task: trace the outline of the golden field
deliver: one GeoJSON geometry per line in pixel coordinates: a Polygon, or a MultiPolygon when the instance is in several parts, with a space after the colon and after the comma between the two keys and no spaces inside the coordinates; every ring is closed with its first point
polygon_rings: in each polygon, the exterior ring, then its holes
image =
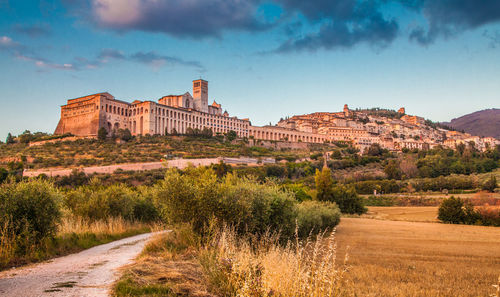
{"type": "MultiPolygon", "coordinates": [[[[361,218],[343,218],[337,229],[338,257],[342,257],[348,247],[350,269],[345,275],[354,296],[486,296],[496,293],[492,285],[497,284],[500,273],[500,228],[462,225],[451,225],[435,223],[396,221],[361,218]]],[[[386,207],[388,213],[396,211],[386,207]]]]}
{"type": "Polygon", "coordinates": [[[426,207],[374,207],[368,207],[368,212],[362,216],[365,218],[369,218],[387,220],[401,221],[424,222],[438,222],[437,216],[438,212],[438,207],[432,207],[434,206],[426,207]]]}

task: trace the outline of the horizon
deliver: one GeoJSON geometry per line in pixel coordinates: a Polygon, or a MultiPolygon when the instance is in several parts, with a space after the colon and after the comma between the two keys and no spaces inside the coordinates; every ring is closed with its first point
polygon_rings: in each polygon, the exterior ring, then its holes
{"type": "Polygon", "coordinates": [[[79,4],[56,0],[32,1],[28,3],[0,0],[0,62],[2,66],[0,92],[3,107],[0,112],[0,139],[4,141],[8,132],[16,136],[25,130],[53,133],[60,116],[60,108],[68,99],[100,92],[108,92],[120,100],[131,102],[135,100],[156,100],[164,95],[191,92],[191,81],[199,77],[209,81],[209,101],[217,100],[232,117],[249,118],[253,125],[275,124],[280,118],[302,114],[339,111],[347,103],[351,109],[377,107],[394,110],[404,106],[408,114],[421,116],[436,122],[446,122],[470,113],[500,107],[500,4],[490,0],[477,7],[472,0],[458,2],[448,1],[373,1],[369,3],[352,0],[331,1],[317,0],[303,6],[300,2],[284,0],[264,1],[193,1],[189,2],[101,0],[83,1],[79,4]]]}

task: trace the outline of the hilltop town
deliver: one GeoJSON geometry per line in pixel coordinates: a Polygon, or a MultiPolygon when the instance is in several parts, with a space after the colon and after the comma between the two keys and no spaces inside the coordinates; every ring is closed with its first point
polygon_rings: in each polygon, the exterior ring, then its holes
{"type": "Polygon", "coordinates": [[[208,131],[215,135],[228,133],[232,131],[239,137],[257,140],[313,143],[344,142],[352,144],[362,152],[374,143],[389,150],[418,149],[425,150],[440,145],[453,149],[462,144],[474,144],[476,149],[484,150],[500,143],[497,139],[490,137],[481,137],[455,131],[426,120],[422,117],[406,114],[405,107],[396,111],[377,109],[351,110],[346,103],[342,112],[320,112],[304,115],[296,115],[279,121],[277,125],[259,126],[252,125],[250,120],[231,117],[227,111],[222,112],[222,106],[213,100],[212,104],[208,105],[208,82],[203,79],[193,80],[193,96],[188,92],[178,95],[170,95],[162,97],[156,102],[148,100],[135,100],[131,103],[115,99],[111,94],[105,92],[68,100],[61,108],[61,119],[54,134],[69,134],[85,137],[96,137],[100,129],[105,129],[108,136],[121,129],[128,129],[132,135],[151,135],[184,134],[190,131],[208,131]]]}
{"type": "Polygon", "coordinates": [[[453,130],[424,119],[423,117],[408,115],[403,107],[396,111],[375,108],[364,110],[350,110],[346,103],[342,112],[319,112],[310,114],[293,116],[279,121],[277,127],[328,136],[329,141],[342,141],[349,142],[362,151],[377,142],[381,147],[391,150],[416,149],[426,150],[439,145],[454,149],[460,144],[469,144],[474,143],[475,149],[484,150],[500,143],[497,139],[490,137],[481,137],[453,130]]]}

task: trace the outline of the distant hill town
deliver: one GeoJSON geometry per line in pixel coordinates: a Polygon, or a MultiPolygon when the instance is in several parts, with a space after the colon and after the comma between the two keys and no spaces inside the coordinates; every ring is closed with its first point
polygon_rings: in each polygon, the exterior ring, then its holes
{"type": "Polygon", "coordinates": [[[479,111],[462,116],[463,117],[456,118],[447,123],[442,123],[453,128],[460,131],[464,131],[470,134],[485,137],[493,137],[500,140],[500,109],[487,109],[485,110],[479,111]]]}
{"type": "Polygon", "coordinates": [[[110,137],[122,130],[129,130],[132,135],[154,135],[204,133],[212,135],[232,133],[237,136],[258,141],[280,141],[314,143],[342,142],[351,144],[363,152],[373,144],[377,144],[389,150],[417,149],[424,150],[440,145],[454,149],[459,144],[474,145],[476,149],[483,150],[498,144],[498,140],[492,137],[480,137],[478,133],[463,133],[439,123],[434,123],[419,116],[407,114],[404,106],[397,111],[377,108],[351,110],[346,103],[340,112],[320,112],[303,115],[296,115],[282,119],[276,125],[254,126],[249,119],[232,117],[214,100],[212,104],[208,105],[208,82],[201,79],[193,80],[193,96],[188,92],[181,94],[164,96],[156,101],[144,100],[135,100],[131,103],[115,99],[111,94],[105,92],[68,100],[66,105],[61,106],[61,118],[54,134],[59,135],[70,134],[80,137],[97,137],[100,131],[110,137]]]}

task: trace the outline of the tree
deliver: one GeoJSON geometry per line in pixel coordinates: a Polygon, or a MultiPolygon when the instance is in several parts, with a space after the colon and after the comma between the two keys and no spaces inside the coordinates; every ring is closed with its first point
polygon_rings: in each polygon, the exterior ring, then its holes
{"type": "Polygon", "coordinates": [[[8,171],[4,168],[0,168],[0,184],[5,180],[7,179],[8,175],[8,171]]]}
{"type": "Polygon", "coordinates": [[[227,135],[226,136],[228,141],[230,141],[230,142],[236,139],[237,137],[237,133],[235,131],[231,130],[227,133],[227,135]]]}
{"type": "Polygon", "coordinates": [[[363,204],[362,198],[358,195],[353,186],[346,186],[340,185],[335,187],[334,187],[332,192],[333,194],[332,200],[328,201],[334,202],[338,205],[342,213],[357,214],[364,214],[367,210],[363,204]]]}
{"type": "Polygon", "coordinates": [[[6,144],[11,144],[15,143],[15,141],[11,133],[8,133],[6,140],[6,144]]]}
{"type": "Polygon", "coordinates": [[[118,129],[117,133],[116,131],[116,136],[120,139],[127,142],[128,141],[132,139],[132,135],[129,129],[118,129]]]}
{"type": "Polygon", "coordinates": [[[205,126],[201,132],[202,137],[207,138],[211,138],[213,136],[213,132],[211,128],[207,128],[205,126]]]}
{"type": "Polygon", "coordinates": [[[398,163],[394,160],[390,160],[386,166],[385,165],[384,171],[389,179],[401,179],[402,174],[398,163]]]}
{"type": "Polygon", "coordinates": [[[330,169],[327,167],[325,167],[320,171],[316,168],[315,179],[317,195],[317,200],[322,201],[330,201],[332,198],[332,190],[334,182],[331,173],[330,169]]]}
{"type": "Polygon", "coordinates": [[[456,198],[453,196],[443,200],[438,210],[438,219],[445,223],[449,223],[458,224],[462,223],[466,220],[464,209],[464,203],[460,198],[456,198]]]}
{"type": "Polygon", "coordinates": [[[33,136],[29,130],[25,130],[22,134],[18,136],[19,142],[22,143],[26,144],[30,142],[33,138],[33,136]]]}
{"type": "Polygon", "coordinates": [[[369,148],[368,148],[366,153],[371,156],[381,156],[383,152],[382,147],[381,149],[380,144],[376,143],[372,143],[374,144],[371,144],[369,148]]]}
{"type": "Polygon", "coordinates": [[[482,185],[482,189],[489,192],[494,192],[497,186],[497,181],[495,176],[494,175],[490,175],[492,176],[482,185]]]}
{"type": "Polygon", "coordinates": [[[99,128],[98,133],[98,139],[102,141],[106,140],[107,136],[107,131],[104,127],[100,127],[102,128],[99,128]]]}

